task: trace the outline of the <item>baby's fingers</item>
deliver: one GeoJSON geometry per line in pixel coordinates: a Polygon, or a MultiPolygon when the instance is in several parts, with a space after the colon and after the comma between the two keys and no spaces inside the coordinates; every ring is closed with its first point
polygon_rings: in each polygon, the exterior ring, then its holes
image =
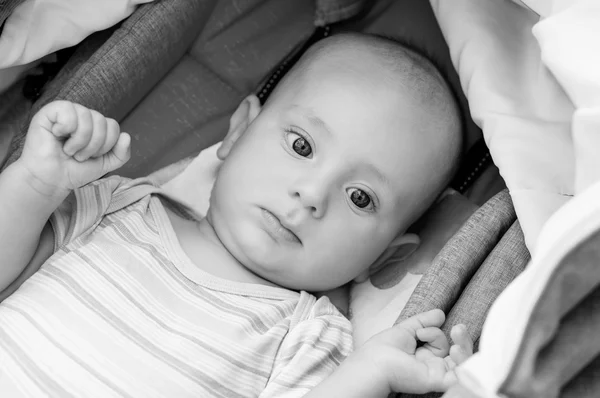
{"type": "Polygon", "coordinates": [[[449,367],[444,359],[435,357],[430,359],[425,362],[428,370],[428,378],[429,384],[427,389],[428,391],[443,392],[447,390],[452,385],[456,384],[457,380],[456,375],[452,367],[449,367]]]}
{"type": "Polygon", "coordinates": [[[119,123],[115,120],[110,118],[106,118],[106,133],[104,142],[100,149],[92,156],[99,157],[109,152],[117,143],[121,133],[119,123]]]}
{"type": "Polygon", "coordinates": [[[130,156],[130,150],[131,138],[128,134],[123,132],[119,134],[116,144],[112,148],[111,150],[100,158],[103,162],[103,174],[108,173],[117,169],[123,165],[129,160],[130,156]]]}
{"type": "Polygon", "coordinates": [[[97,111],[89,110],[92,120],[92,131],[87,145],[76,153],[74,157],[79,161],[84,161],[93,156],[96,156],[97,152],[102,148],[106,140],[107,130],[107,119],[97,111]]]}
{"type": "MultiPolygon", "coordinates": [[[[93,128],[93,118],[90,110],[78,104],[73,104],[76,113],[77,121],[77,129],[71,132],[70,136],[64,145],[63,150],[68,156],[72,156],[79,151],[87,146],[92,136],[93,128]]],[[[58,126],[56,130],[59,130],[58,126]]],[[[53,132],[54,134],[54,127],[53,132]]]]}
{"type": "Polygon", "coordinates": [[[450,356],[453,361],[456,365],[459,365],[468,359],[473,353],[473,343],[471,338],[465,326],[461,324],[454,326],[451,331],[451,337],[454,343],[454,344],[450,349],[450,356]]]}
{"type": "Polygon", "coordinates": [[[391,339],[388,343],[393,345],[405,352],[412,354],[415,353],[417,342],[417,330],[430,327],[438,327],[443,324],[445,317],[444,313],[441,310],[437,309],[415,315],[394,325],[391,333],[385,334],[391,339]]]}
{"type": "MultiPolygon", "coordinates": [[[[47,118],[50,123],[51,129],[51,133],[58,138],[68,137],[77,130],[78,124],[78,117],[77,112],[73,103],[66,101],[55,101],[45,106],[34,118],[35,119],[41,116],[45,112],[47,118]]],[[[32,125],[36,124],[32,120],[32,125]]]]}
{"type": "Polygon", "coordinates": [[[443,358],[448,355],[450,345],[447,339],[442,330],[436,327],[427,327],[416,331],[416,335],[419,340],[425,343],[423,347],[419,350],[425,349],[431,352],[435,356],[443,358]]]}

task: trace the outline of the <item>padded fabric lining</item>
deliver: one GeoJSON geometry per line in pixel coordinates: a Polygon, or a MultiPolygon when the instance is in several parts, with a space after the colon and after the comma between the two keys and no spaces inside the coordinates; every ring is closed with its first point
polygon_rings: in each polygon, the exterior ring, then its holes
{"type": "Polygon", "coordinates": [[[243,98],[243,94],[233,88],[210,70],[189,55],[185,56],[168,74],[137,106],[121,124],[123,130],[129,132],[133,139],[131,159],[126,166],[118,171],[119,175],[132,176],[141,176],[185,157],[194,155],[204,148],[216,143],[226,131],[230,115],[239,101],[243,98]],[[157,148],[165,149],[157,152],[157,148]]]}

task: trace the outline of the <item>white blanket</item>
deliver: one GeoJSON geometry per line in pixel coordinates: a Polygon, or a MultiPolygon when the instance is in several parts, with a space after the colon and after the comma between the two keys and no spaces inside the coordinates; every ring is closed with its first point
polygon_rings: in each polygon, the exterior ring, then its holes
{"type": "Polygon", "coordinates": [[[451,55],[470,105],[472,117],[481,128],[492,156],[508,186],[530,250],[534,253],[539,232],[550,216],[574,195],[580,192],[598,177],[600,136],[597,132],[600,121],[600,84],[598,43],[600,39],[600,4],[595,0],[566,1],[536,0],[531,2],[531,10],[506,1],[459,0],[449,1],[431,0],[432,5],[450,49],[451,55]],[[548,13],[542,22],[533,9],[548,13]]]}
{"type": "Polygon", "coordinates": [[[153,0],[27,0],[17,7],[6,21],[0,40],[0,69],[29,63],[58,50],[75,45],[92,33],[111,27],[131,14],[137,5],[149,2],[153,0]]]}
{"type": "Polygon", "coordinates": [[[532,256],[531,264],[500,296],[490,311],[483,330],[479,352],[460,369],[463,381],[475,388],[481,397],[494,397],[516,358],[526,322],[545,282],[557,263],[556,258],[589,232],[590,224],[599,229],[600,199],[600,33],[600,2],[593,0],[520,0],[528,9],[506,1],[460,0],[448,1],[430,0],[450,48],[453,61],[470,104],[472,116],[481,127],[492,156],[509,188],[532,256]]]}
{"type": "Polygon", "coordinates": [[[0,39],[0,93],[20,77],[36,61],[61,49],[75,45],[94,32],[106,29],[116,24],[130,15],[139,4],[150,2],[154,0],[26,0],[16,8],[6,21],[0,39]]]}

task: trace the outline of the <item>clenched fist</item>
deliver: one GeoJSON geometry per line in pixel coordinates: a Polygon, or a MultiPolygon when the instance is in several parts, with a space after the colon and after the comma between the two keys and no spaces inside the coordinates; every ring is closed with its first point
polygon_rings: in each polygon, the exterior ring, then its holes
{"type": "Polygon", "coordinates": [[[118,124],[115,120],[105,117],[98,112],[67,101],[55,101],[43,107],[32,119],[22,154],[19,160],[37,182],[38,189],[44,190],[44,194],[50,195],[61,194],[89,183],[120,167],[130,159],[130,136],[126,133],[121,132],[118,124]]]}

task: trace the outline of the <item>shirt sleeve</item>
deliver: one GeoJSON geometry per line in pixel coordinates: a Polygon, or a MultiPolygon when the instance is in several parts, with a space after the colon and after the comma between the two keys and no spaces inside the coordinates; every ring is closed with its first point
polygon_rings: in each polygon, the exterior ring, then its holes
{"type": "Polygon", "coordinates": [[[259,398],[267,398],[274,397],[281,398],[302,397],[332,373],[352,351],[352,329],[349,320],[339,313],[327,298],[321,298],[316,303],[309,317],[292,328],[284,340],[276,358],[271,378],[259,398]]]}
{"type": "Polygon", "coordinates": [[[73,191],[51,216],[50,220],[55,236],[54,251],[67,244],[91,232],[99,224],[106,213],[115,210],[115,204],[122,201],[123,194],[143,184],[144,180],[133,180],[116,176],[111,176],[90,183],[73,191]]]}

